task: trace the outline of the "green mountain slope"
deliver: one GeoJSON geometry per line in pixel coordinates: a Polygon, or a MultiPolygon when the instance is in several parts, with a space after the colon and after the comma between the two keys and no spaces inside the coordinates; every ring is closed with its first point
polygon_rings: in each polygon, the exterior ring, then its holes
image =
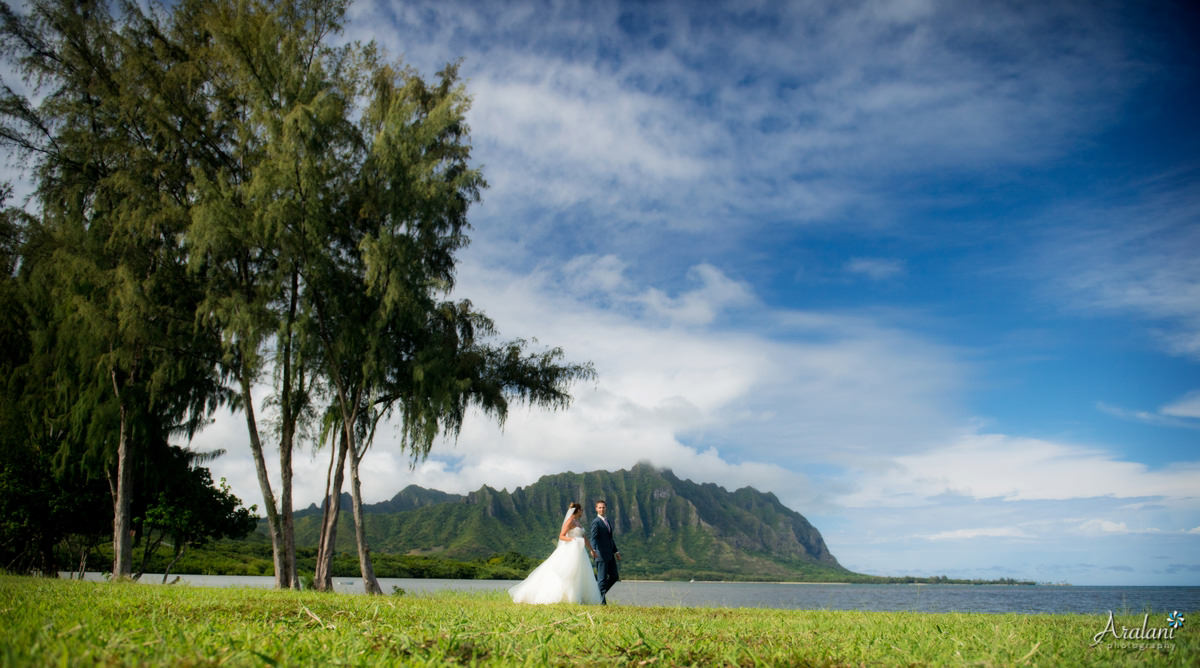
{"type": "MultiPolygon", "coordinates": [[[[854,574],[841,567],[826,546],[819,532],[803,516],[783,506],[775,496],[746,487],[730,492],[712,483],[698,484],[643,463],[629,470],[555,474],[509,493],[486,486],[464,497],[410,486],[388,501],[365,507],[369,543],[374,553],[435,555],[464,561],[512,551],[540,560],[553,551],[559,526],[570,500],[584,503],[586,520],[593,518],[592,505],[597,498],[606,498],[622,557],[621,574],[628,578],[778,580],[843,580],[854,574]]],[[[297,547],[316,546],[321,512],[312,506],[296,517],[297,547]]],[[[349,512],[341,514],[337,550],[351,552],[354,548],[349,512]]]]}
{"type": "MultiPolygon", "coordinates": [[[[460,502],[465,500],[465,496],[420,487],[415,485],[409,485],[397,494],[390,500],[364,506],[365,512],[402,512],[426,506],[450,502],[460,502]]],[[[312,503],[309,507],[295,512],[296,518],[311,515],[321,516],[321,508],[312,503]]],[[[341,496],[341,508],[348,511],[351,507],[351,497],[349,493],[343,492],[341,496]]]]}

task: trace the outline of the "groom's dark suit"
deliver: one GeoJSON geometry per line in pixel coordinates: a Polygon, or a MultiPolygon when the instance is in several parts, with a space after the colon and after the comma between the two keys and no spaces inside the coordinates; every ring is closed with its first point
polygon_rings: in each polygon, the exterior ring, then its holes
{"type": "Polygon", "coordinates": [[[620,579],[618,574],[617,561],[615,556],[618,551],[613,538],[611,527],[605,519],[597,516],[590,525],[590,542],[596,553],[597,580],[602,599],[602,603],[606,603],[606,592],[620,579]]]}

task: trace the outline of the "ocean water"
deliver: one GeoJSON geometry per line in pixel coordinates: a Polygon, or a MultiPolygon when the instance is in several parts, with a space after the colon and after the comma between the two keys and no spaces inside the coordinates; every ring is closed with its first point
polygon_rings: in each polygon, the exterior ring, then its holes
{"type": "Polygon", "coordinates": [[[611,601],[641,605],[678,605],[685,606],[892,611],[1004,613],[1070,613],[1089,614],[1200,611],[1200,587],[1112,587],[965,585],[863,585],[724,583],[633,583],[619,583],[609,595],[611,601]],[[629,591],[618,591],[627,584],[629,591]]]}
{"type": "MultiPolygon", "coordinates": [[[[988,585],[910,585],[761,583],[621,581],[608,593],[609,602],[614,605],[895,611],[1049,614],[1066,613],[1106,615],[1110,611],[1121,614],[1200,612],[1200,587],[1157,587],[1032,585],[1020,586],[988,585]]],[[[517,582],[498,580],[464,580],[380,578],[380,584],[386,595],[397,586],[412,594],[444,590],[477,591],[505,590],[517,582]]],[[[179,582],[195,586],[273,588],[273,577],[184,575],[179,575],[179,582]]],[[[363,593],[361,578],[335,578],[335,591],[350,593],[363,593]]],[[[141,581],[151,586],[161,582],[161,575],[146,574],[141,581]]],[[[103,579],[99,573],[89,573],[87,579],[103,579]]]]}

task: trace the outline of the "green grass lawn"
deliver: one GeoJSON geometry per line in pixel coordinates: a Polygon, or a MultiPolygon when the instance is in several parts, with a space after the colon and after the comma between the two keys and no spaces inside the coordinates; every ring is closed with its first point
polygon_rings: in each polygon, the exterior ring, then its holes
{"type": "MultiPolygon", "coordinates": [[[[1049,665],[1200,665],[1199,618],[1175,632],[1172,641],[1146,641],[1163,649],[1124,648],[1110,637],[1094,648],[1089,645],[1108,619],[1090,615],[1018,615],[610,606],[523,606],[510,603],[505,593],[386,596],[69,581],[0,576],[0,666],[83,665],[257,666],[502,664],[507,665],[1049,665]]],[[[1141,627],[1142,615],[1117,615],[1116,626],[1141,627]]]]}

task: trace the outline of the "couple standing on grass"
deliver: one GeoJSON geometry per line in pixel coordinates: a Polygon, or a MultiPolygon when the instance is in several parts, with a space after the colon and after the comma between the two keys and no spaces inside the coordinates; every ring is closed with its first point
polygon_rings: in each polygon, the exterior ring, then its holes
{"type": "Polygon", "coordinates": [[[525,580],[508,590],[514,602],[538,604],[561,603],[606,604],[606,593],[619,579],[617,564],[621,557],[613,539],[612,529],[606,517],[607,504],[603,499],[594,503],[597,516],[592,522],[587,537],[582,526],[582,506],[576,502],[570,503],[561,526],[556,549],[545,561],[532,571],[525,580]],[[589,553],[595,561],[595,574],[593,571],[589,553]]]}

